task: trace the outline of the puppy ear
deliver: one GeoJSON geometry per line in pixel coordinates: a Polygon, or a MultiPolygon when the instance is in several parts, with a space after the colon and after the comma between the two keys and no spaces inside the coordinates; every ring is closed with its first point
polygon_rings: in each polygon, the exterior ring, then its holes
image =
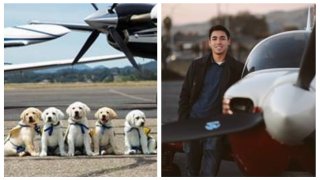
{"type": "Polygon", "coordinates": [[[36,108],[35,109],[35,110],[37,117],[38,120],[41,121],[42,111],[36,108]]]}
{"type": "Polygon", "coordinates": [[[90,108],[85,104],[83,104],[83,107],[87,114],[90,112],[90,108]]]}
{"type": "Polygon", "coordinates": [[[24,120],[26,112],[27,112],[27,109],[23,111],[20,115],[20,120],[24,120]]]}
{"type": "Polygon", "coordinates": [[[66,112],[70,118],[72,115],[71,108],[72,110],[72,108],[70,104],[66,110],[66,112]]]}
{"type": "Polygon", "coordinates": [[[60,109],[56,109],[56,112],[58,116],[58,119],[61,120],[64,118],[64,114],[60,109]]]}
{"type": "Polygon", "coordinates": [[[95,114],[95,118],[99,119],[97,118],[99,118],[99,114],[101,109],[98,109],[96,113],[95,114]]]}
{"type": "Polygon", "coordinates": [[[36,114],[40,117],[42,115],[42,111],[36,108],[35,107],[36,114]]]}
{"type": "Polygon", "coordinates": [[[126,118],[126,120],[129,124],[130,125],[134,124],[133,123],[133,119],[134,119],[132,111],[130,111],[126,116],[125,120],[126,118]]]}
{"type": "Polygon", "coordinates": [[[46,117],[45,111],[46,112],[45,110],[41,115],[41,120],[44,121],[45,121],[46,117]]]}
{"type": "Polygon", "coordinates": [[[116,112],[112,109],[110,109],[110,111],[112,119],[119,117],[118,116],[116,112]]]}

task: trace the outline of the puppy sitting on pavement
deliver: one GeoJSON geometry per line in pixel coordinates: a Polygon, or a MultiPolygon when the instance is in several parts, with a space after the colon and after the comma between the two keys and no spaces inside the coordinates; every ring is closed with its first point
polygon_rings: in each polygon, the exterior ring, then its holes
{"type": "Polygon", "coordinates": [[[115,138],[115,134],[112,123],[112,119],[114,119],[117,117],[117,113],[112,109],[107,107],[101,107],[95,114],[95,118],[96,116],[97,120],[95,124],[95,128],[91,130],[90,134],[91,134],[93,140],[94,154],[96,155],[101,154],[99,155],[114,154],[120,154],[116,145],[115,138]]]}
{"type": "Polygon", "coordinates": [[[63,133],[60,120],[61,121],[64,117],[64,115],[62,111],[54,107],[50,107],[43,111],[42,115],[42,119],[45,123],[43,129],[41,140],[41,151],[40,156],[54,155],[58,155],[65,156],[67,155],[64,148],[64,144],[63,133]]]}
{"type": "Polygon", "coordinates": [[[80,152],[80,154],[85,154],[90,156],[94,155],[91,149],[91,139],[89,133],[87,114],[90,112],[90,108],[85,104],[81,102],[74,102],[67,108],[66,112],[69,116],[68,121],[69,125],[66,131],[65,138],[65,140],[68,144],[68,155],[70,156],[74,156],[76,152],[80,152]]]}
{"type": "Polygon", "coordinates": [[[131,110],[127,115],[125,119],[124,131],[125,135],[125,148],[126,146],[125,154],[137,154],[141,153],[146,154],[155,154],[156,152],[156,140],[152,137],[149,135],[150,131],[150,129],[144,127],[145,123],[146,116],[145,115],[142,111],[138,110],[131,110]]]}
{"type": "Polygon", "coordinates": [[[9,134],[6,139],[5,141],[4,148],[4,155],[7,156],[13,156],[17,155],[22,156],[29,155],[34,156],[38,156],[39,154],[36,150],[35,146],[34,145],[34,138],[36,134],[36,133],[40,134],[40,130],[37,124],[40,122],[41,118],[41,113],[42,113],[39,109],[32,107],[26,109],[22,112],[20,116],[20,120],[17,126],[10,130],[9,134]]]}

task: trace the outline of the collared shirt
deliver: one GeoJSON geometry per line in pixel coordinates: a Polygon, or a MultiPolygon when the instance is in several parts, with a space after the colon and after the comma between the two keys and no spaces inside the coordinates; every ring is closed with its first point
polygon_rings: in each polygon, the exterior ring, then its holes
{"type": "Polygon", "coordinates": [[[212,58],[212,60],[207,70],[203,84],[203,87],[199,97],[195,103],[193,104],[190,115],[191,118],[203,118],[211,116],[220,113],[219,106],[221,106],[221,102],[219,102],[219,89],[220,91],[219,84],[220,83],[222,76],[224,67],[224,63],[220,64],[221,65],[217,64],[212,58]]]}

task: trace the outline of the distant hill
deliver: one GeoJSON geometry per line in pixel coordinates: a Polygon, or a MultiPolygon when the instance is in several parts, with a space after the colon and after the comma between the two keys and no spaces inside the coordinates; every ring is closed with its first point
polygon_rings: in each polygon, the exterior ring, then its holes
{"type": "Polygon", "coordinates": [[[297,29],[305,29],[307,21],[307,9],[299,9],[301,10],[288,11],[290,12],[278,11],[272,12],[267,14],[266,17],[269,27],[270,33],[274,34],[284,30],[284,28],[289,27],[297,27],[297,29]]]}
{"type": "MultiPolygon", "coordinates": [[[[77,64],[79,65],[61,67],[51,68],[44,69],[38,70],[33,71],[36,73],[42,74],[55,73],[59,71],[63,71],[69,69],[81,71],[83,70],[90,71],[104,69],[119,69],[119,68],[109,68],[105,66],[101,65],[94,67],[93,68],[85,64],[77,64]]],[[[157,67],[156,61],[152,61],[144,64],[139,64],[145,69],[147,69],[151,71],[155,71],[157,67]]],[[[131,66],[127,66],[125,67],[122,68],[125,69],[135,69],[131,66]]]]}
{"type": "Polygon", "coordinates": [[[36,70],[33,72],[43,74],[51,73],[54,73],[58,71],[64,70],[65,69],[69,69],[71,68],[75,70],[87,70],[92,68],[84,64],[79,64],[77,65],[72,66],[58,67],[48,68],[46,69],[36,70]]]}
{"type": "MultiPolygon", "coordinates": [[[[288,11],[275,11],[265,14],[269,28],[270,33],[273,34],[284,30],[285,27],[291,27],[293,26],[298,28],[299,29],[304,29],[306,25],[307,17],[307,9],[298,9],[300,10],[288,11]]],[[[207,34],[210,27],[211,27],[210,23],[206,21],[207,22],[189,24],[178,26],[173,26],[172,29],[174,33],[179,32],[177,31],[186,32],[195,32],[199,34],[200,35],[205,35],[207,34]]],[[[261,15],[256,15],[259,16],[263,16],[261,15]]]]}
{"type": "Polygon", "coordinates": [[[112,68],[108,68],[104,66],[97,66],[93,68],[86,65],[77,65],[72,67],[70,66],[59,68],[53,68],[42,70],[30,71],[16,72],[4,73],[4,79],[5,83],[10,83],[41,82],[58,82],[62,83],[67,82],[102,82],[125,81],[130,81],[153,80],[157,80],[157,65],[156,61],[152,61],[141,65],[141,71],[137,71],[134,67],[128,66],[121,68],[116,67],[112,68]]]}

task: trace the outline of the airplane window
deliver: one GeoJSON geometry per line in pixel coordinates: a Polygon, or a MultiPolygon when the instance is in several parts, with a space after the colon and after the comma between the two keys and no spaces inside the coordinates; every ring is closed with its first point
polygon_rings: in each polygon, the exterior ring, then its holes
{"type": "Polygon", "coordinates": [[[255,47],[248,56],[244,70],[243,75],[244,76],[249,73],[260,70],[274,68],[292,68],[299,67],[302,56],[309,36],[310,32],[302,31],[292,31],[290,32],[286,32],[272,36],[262,41],[257,45],[255,47]]]}

